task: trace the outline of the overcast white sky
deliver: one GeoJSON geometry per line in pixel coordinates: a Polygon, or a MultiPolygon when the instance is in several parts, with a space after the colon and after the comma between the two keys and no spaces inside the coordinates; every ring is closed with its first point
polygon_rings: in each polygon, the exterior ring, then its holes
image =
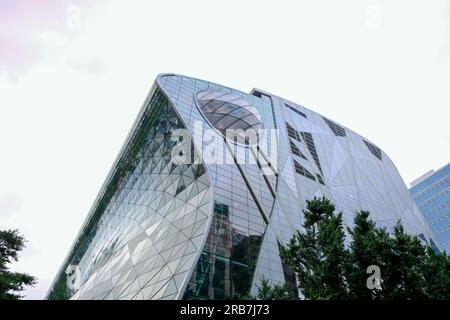
{"type": "Polygon", "coordinates": [[[39,278],[39,285],[27,291],[27,298],[42,298],[68,251],[139,110],[140,106],[158,73],[171,72],[189,75],[247,91],[257,87],[304,105],[358,132],[380,146],[393,159],[407,184],[428,170],[437,168],[450,161],[450,4],[448,0],[420,1],[382,1],[376,0],[334,1],[251,1],[247,0],[153,1],[49,1],[0,0],[0,228],[19,228],[29,242],[14,269],[31,273],[39,278]]]}

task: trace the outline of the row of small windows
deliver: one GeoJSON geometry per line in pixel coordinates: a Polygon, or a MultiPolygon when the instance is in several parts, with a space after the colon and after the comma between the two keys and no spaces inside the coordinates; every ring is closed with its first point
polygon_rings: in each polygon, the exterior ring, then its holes
{"type": "MultiPolygon", "coordinates": [[[[449,213],[445,215],[432,221],[430,224],[430,226],[432,226],[441,222],[446,219],[450,218],[450,213],[449,213]]],[[[436,236],[442,233],[443,232],[437,232],[439,233],[435,233],[435,237],[436,236]]]]}
{"type": "Polygon", "coordinates": [[[450,239],[445,242],[440,245],[445,246],[449,244],[450,243],[450,239]]]}
{"type": "MultiPolygon", "coordinates": [[[[323,175],[323,173],[320,162],[316,149],[313,138],[311,133],[307,132],[299,132],[293,128],[290,124],[286,122],[286,124],[288,135],[291,138],[301,142],[300,135],[303,138],[312,157],[320,171],[323,175]]],[[[340,136],[342,137],[346,136],[345,129],[331,121],[323,117],[324,120],[336,136],[340,136]]],[[[363,141],[371,153],[380,160],[382,160],[382,154],[380,148],[370,143],[365,140],[363,141]]],[[[291,141],[290,143],[291,150],[293,154],[302,158],[306,159],[297,146],[291,141]]],[[[289,107],[291,106],[285,105],[289,107]]],[[[323,184],[323,180],[321,183],[323,184]]]]}
{"type": "Polygon", "coordinates": [[[286,124],[288,135],[291,138],[296,139],[296,140],[301,142],[301,139],[299,134],[297,130],[296,130],[290,125],[286,121],[286,124]]]}
{"type": "Polygon", "coordinates": [[[317,153],[312,135],[308,132],[300,132],[300,133],[304,140],[307,146],[309,151],[315,162],[321,173],[323,174],[321,166],[317,153]]]}
{"type": "Polygon", "coordinates": [[[427,216],[430,215],[435,212],[436,212],[449,205],[450,205],[450,201],[445,202],[447,203],[443,203],[443,204],[428,211],[423,215],[427,216]]]}
{"type": "MultiPolygon", "coordinates": [[[[450,231],[450,226],[448,227],[447,227],[444,229],[434,234],[435,236],[436,237],[446,233],[450,231]]],[[[448,215],[444,218],[449,218],[450,216],[448,215]]]]}
{"type": "MultiPolygon", "coordinates": [[[[337,136],[345,137],[346,135],[345,129],[337,124],[329,120],[324,117],[322,117],[334,134],[337,136]]],[[[285,103],[285,106],[296,113],[307,119],[307,118],[306,114],[291,106],[285,103]]]]}
{"type": "Polygon", "coordinates": [[[317,178],[320,184],[321,183],[322,185],[326,185],[325,184],[321,175],[320,174],[316,174],[317,178]]]}
{"type": "Polygon", "coordinates": [[[320,184],[325,185],[322,177],[320,174],[316,174],[316,176],[315,178],[314,175],[308,170],[301,165],[296,161],[294,159],[294,164],[296,172],[303,176],[304,176],[314,181],[316,181],[316,177],[317,177],[317,182],[318,180],[320,184]]]}
{"type": "Polygon", "coordinates": [[[299,149],[291,139],[290,142],[291,152],[295,155],[300,157],[306,160],[308,159],[305,156],[299,149]]]}
{"type": "Polygon", "coordinates": [[[450,178],[445,178],[445,179],[435,184],[421,192],[420,194],[416,195],[415,199],[419,199],[420,198],[431,191],[437,188],[443,184],[449,181],[450,179],[450,178]]]}
{"type": "MultiPolygon", "coordinates": [[[[346,137],[346,132],[344,128],[330,120],[324,117],[322,117],[332,132],[337,136],[342,137],[346,137]]],[[[307,143],[309,150],[313,149],[312,155],[321,172],[322,172],[321,166],[316,153],[314,143],[311,134],[307,133],[310,137],[311,135],[310,143],[303,137],[307,143]]],[[[364,140],[363,141],[366,145],[372,154],[382,161],[381,149],[368,142],[364,140]]],[[[301,141],[298,133],[293,127],[286,123],[289,137],[301,141]]],[[[289,105],[285,103],[286,107],[300,115],[305,118],[307,118],[306,114],[289,105]]],[[[306,132],[301,132],[302,136],[306,132]]]]}
{"type": "Polygon", "coordinates": [[[305,118],[307,118],[306,114],[289,105],[285,103],[285,106],[296,113],[305,118]]]}
{"type": "MultiPolygon", "coordinates": [[[[346,136],[346,132],[344,128],[335,123],[330,120],[329,120],[324,117],[322,117],[327,124],[331,130],[335,135],[336,136],[344,137],[346,136]]],[[[363,141],[368,148],[372,154],[380,160],[382,160],[382,158],[381,149],[370,143],[364,140],[363,141]]]]}
{"type": "MultiPolygon", "coordinates": [[[[286,126],[289,137],[298,141],[302,142],[300,135],[301,135],[312,157],[320,171],[322,174],[322,169],[317,153],[313,138],[311,133],[307,132],[299,132],[292,127],[287,121],[286,126]]],[[[316,180],[313,174],[304,168],[294,160],[294,163],[296,167],[296,172],[301,174],[313,180],[316,180]]],[[[292,154],[302,158],[302,159],[307,160],[306,156],[304,155],[291,139],[289,139],[292,154]]],[[[323,179],[321,175],[317,174],[317,179],[320,183],[324,185],[323,179]]]]}
{"type": "Polygon", "coordinates": [[[372,154],[380,160],[382,160],[382,158],[381,149],[368,142],[364,140],[363,141],[372,154]]]}
{"type": "Polygon", "coordinates": [[[316,180],[313,174],[310,172],[296,161],[294,159],[294,164],[296,172],[310,179],[315,181],[316,180]]]}
{"type": "Polygon", "coordinates": [[[345,137],[346,135],[345,129],[344,128],[329,120],[324,117],[322,117],[332,131],[335,135],[336,136],[345,137]]]}
{"type": "Polygon", "coordinates": [[[435,195],[431,198],[425,202],[419,205],[419,208],[421,208],[435,201],[439,198],[443,196],[444,196],[450,192],[450,189],[447,189],[435,195]]]}

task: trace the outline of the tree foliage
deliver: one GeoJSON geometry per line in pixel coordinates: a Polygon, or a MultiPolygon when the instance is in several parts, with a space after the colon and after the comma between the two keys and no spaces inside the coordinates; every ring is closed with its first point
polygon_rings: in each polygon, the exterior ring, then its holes
{"type": "Polygon", "coordinates": [[[417,236],[406,233],[399,221],[391,233],[379,227],[369,218],[370,214],[366,211],[356,212],[352,228],[346,228],[348,236],[346,236],[341,213],[336,213],[334,205],[326,198],[308,200],[308,202],[304,214],[303,230],[297,232],[286,246],[282,247],[281,255],[296,274],[300,291],[305,299],[450,299],[450,259],[445,253],[436,253],[428,246],[423,244],[417,236]],[[370,288],[367,283],[369,277],[368,270],[369,266],[376,266],[381,271],[379,286],[370,288]]]}
{"type": "Polygon", "coordinates": [[[19,294],[25,289],[25,286],[33,286],[36,282],[36,278],[26,273],[22,273],[10,271],[9,264],[15,261],[18,261],[18,253],[25,247],[25,240],[23,236],[19,234],[18,230],[6,230],[4,231],[0,231],[0,300],[15,300],[23,298],[23,296],[19,294]]]}
{"type": "Polygon", "coordinates": [[[347,259],[348,252],[345,248],[344,242],[345,236],[342,224],[342,214],[336,214],[334,205],[328,199],[323,199],[320,201],[312,201],[308,202],[308,209],[304,211],[304,215],[305,219],[303,224],[304,232],[297,231],[286,248],[282,246],[281,255],[295,272],[298,280],[302,285],[303,294],[310,299],[345,299],[347,295],[344,275],[345,269],[344,263],[347,259]]]}
{"type": "Polygon", "coordinates": [[[261,286],[258,289],[258,293],[256,297],[259,300],[291,300],[296,299],[294,293],[290,287],[286,284],[282,285],[273,285],[272,287],[267,279],[263,279],[261,282],[261,286]]]}
{"type": "Polygon", "coordinates": [[[293,300],[297,299],[293,290],[287,284],[281,285],[271,285],[266,278],[262,278],[261,283],[258,289],[258,292],[256,296],[249,295],[241,296],[237,296],[233,299],[240,300],[293,300]]]}

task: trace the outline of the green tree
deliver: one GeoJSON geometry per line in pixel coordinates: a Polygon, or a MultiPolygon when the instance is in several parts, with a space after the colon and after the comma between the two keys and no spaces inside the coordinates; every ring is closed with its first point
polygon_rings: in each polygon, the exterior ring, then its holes
{"type": "Polygon", "coordinates": [[[382,291],[384,299],[423,299],[427,298],[425,292],[425,281],[422,262],[425,257],[426,248],[417,237],[406,233],[402,225],[398,222],[394,228],[393,234],[390,238],[390,243],[389,250],[384,250],[381,259],[384,265],[380,266],[383,273],[382,291]]]}
{"type": "Polygon", "coordinates": [[[281,285],[273,285],[272,287],[267,279],[263,278],[261,285],[258,289],[258,293],[256,298],[259,300],[292,300],[296,299],[295,295],[293,291],[287,284],[281,285]]]}
{"type": "Polygon", "coordinates": [[[350,246],[350,259],[345,273],[349,284],[349,296],[353,299],[426,299],[425,286],[426,286],[423,267],[423,262],[426,252],[426,247],[422,245],[419,239],[415,236],[407,234],[400,223],[396,223],[392,236],[383,228],[376,227],[375,223],[369,219],[369,211],[356,212],[353,229],[347,228],[352,238],[350,246]],[[368,276],[367,269],[371,264],[379,267],[382,273],[381,290],[367,288],[366,281],[368,276]]]}
{"type": "Polygon", "coordinates": [[[369,289],[366,283],[368,275],[366,271],[370,265],[376,265],[384,269],[384,265],[381,257],[384,251],[389,250],[390,240],[388,233],[383,229],[377,228],[374,222],[368,219],[370,213],[366,211],[356,212],[354,220],[354,224],[353,228],[348,228],[348,231],[352,238],[349,248],[350,252],[349,259],[346,265],[346,276],[349,287],[349,299],[374,299],[381,298],[379,291],[369,289]]]}
{"type": "Polygon", "coordinates": [[[348,251],[344,245],[345,235],[343,230],[342,213],[335,214],[335,206],[326,198],[318,199],[314,199],[307,201],[307,208],[304,212],[304,221],[303,226],[304,232],[297,231],[287,246],[281,248],[281,255],[294,271],[300,284],[299,288],[306,299],[347,299],[347,285],[345,279],[345,267],[348,260],[348,251]]]}
{"type": "Polygon", "coordinates": [[[377,227],[367,211],[356,212],[352,228],[346,228],[350,237],[345,247],[345,236],[341,213],[335,213],[335,206],[328,200],[323,198],[308,201],[304,215],[303,232],[298,231],[281,251],[282,256],[295,273],[299,283],[299,288],[306,299],[450,299],[450,258],[446,254],[434,252],[429,246],[423,245],[417,236],[406,233],[399,221],[390,233],[384,228],[377,227]],[[376,266],[381,270],[379,288],[369,289],[367,283],[369,277],[368,266],[376,266]]]}
{"type": "Polygon", "coordinates": [[[426,284],[425,288],[427,296],[431,299],[442,300],[446,300],[450,299],[450,257],[444,253],[437,253],[433,250],[431,248],[427,248],[426,256],[423,261],[423,272],[426,284]]]}
{"type": "Polygon", "coordinates": [[[281,285],[270,285],[269,281],[265,277],[261,281],[261,285],[259,286],[257,296],[247,295],[243,296],[239,296],[233,297],[237,300],[293,300],[297,299],[292,289],[287,284],[281,285]]]}
{"type": "Polygon", "coordinates": [[[0,231],[0,300],[16,300],[24,297],[18,293],[25,289],[25,286],[33,286],[36,282],[36,278],[26,273],[13,272],[9,270],[8,264],[18,260],[18,254],[25,246],[25,238],[19,234],[18,230],[7,230],[5,231],[0,231]]]}

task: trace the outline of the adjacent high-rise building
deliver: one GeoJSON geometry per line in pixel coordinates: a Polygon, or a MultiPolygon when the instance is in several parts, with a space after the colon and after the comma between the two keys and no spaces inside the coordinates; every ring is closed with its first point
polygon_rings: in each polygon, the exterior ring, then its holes
{"type": "Polygon", "coordinates": [[[410,191],[416,203],[429,225],[433,233],[435,241],[439,244],[441,248],[450,254],[450,163],[435,171],[431,170],[412,182],[411,185],[410,191]]]}
{"type": "Polygon", "coordinates": [[[68,255],[47,295],[48,299],[224,299],[256,292],[263,277],[274,283],[295,285],[295,277],[279,256],[279,245],[287,242],[296,230],[301,229],[305,204],[308,199],[325,196],[343,213],[344,224],[351,226],[356,210],[368,210],[378,225],[391,229],[399,219],[408,232],[419,235],[424,242],[430,243],[432,234],[392,161],[376,144],[326,117],[295,103],[258,89],[246,93],[210,82],[174,74],[163,74],[158,76],[68,255]]]}

